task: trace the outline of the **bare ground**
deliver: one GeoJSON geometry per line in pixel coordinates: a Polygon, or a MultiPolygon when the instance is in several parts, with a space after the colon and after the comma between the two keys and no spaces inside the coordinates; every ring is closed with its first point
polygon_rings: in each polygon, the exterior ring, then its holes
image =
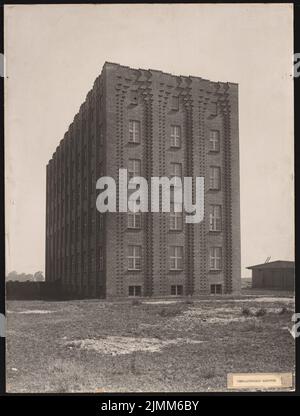
{"type": "Polygon", "coordinates": [[[231,372],[294,372],[294,340],[288,330],[292,325],[291,317],[295,300],[289,295],[270,295],[242,296],[238,298],[211,298],[188,301],[168,302],[164,300],[146,301],[133,305],[131,301],[113,302],[94,300],[83,300],[60,302],[28,301],[7,301],[7,392],[14,392],[174,392],[226,391],[227,374],[231,372]]]}

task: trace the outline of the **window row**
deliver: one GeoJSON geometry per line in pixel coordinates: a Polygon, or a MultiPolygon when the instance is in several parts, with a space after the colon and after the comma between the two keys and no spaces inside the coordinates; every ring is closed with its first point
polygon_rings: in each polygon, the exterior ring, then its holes
{"type": "MultiPolygon", "coordinates": [[[[127,253],[127,267],[128,271],[138,271],[142,270],[142,246],[138,245],[129,245],[127,253]]],[[[184,269],[184,246],[169,246],[169,271],[180,271],[184,269]]],[[[209,269],[212,271],[220,271],[222,268],[222,247],[209,247],[209,269]]],[[[98,268],[100,271],[104,271],[104,251],[102,247],[99,247],[99,253],[98,268]]],[[[74,255],[71,259],[72,269],[75,268],[75,261],[77,261],[79,267],[80,265],[80,259],[79,255],[76,260],[74,255]]],[[[87,269],[87,256],[84,254],[82,258],[83,262],[84,270],[87,269]]],[[[95,253],[94,249],[91,253],[91,263],[94,264],[95,262],[95,253]]]]}
{"type": "MultiPolygon", "coordinates": [[[[138,271],[142,269],[142,246],[138,245],[129,245],[127,255],[127,269],[130,271],[138,271]]],[[[184,269],[184,246],[169,246],[169,270],[174,271],[179,271],[184,269]]],[[[218,271],[222,269],[222,247],[209,247],[209,269],[212,271],[218,271]]]]}
{"type": "MultiPolygon", "coordinates": [[[[222,209],[221,205],[209,205],[209,232],[222,232],[222,209]]],[[[171,203],[171,210],[169,214],[169,229],[179,231],[183,229],[183,212],[176,212],[174,209],[174,204],[171,203]]],[[[127,215],[127,228],[132,229],[142,229],[142,212],[129,212],[127,215]]],[[[83,213],[83,220],[82,222],[78,220],[77,223],[78,233],[82,229],[87,231],[88,227],[88,220],[87,213],[83,213]]],[[[93,232],[96,227],[96,216],[91,216],[90,220],[90,224],[91,232],[93,232]]],[[[99,214],[99,230],[103,229],[104,223],[104,219],[103,215],[99,214]]],[[[74,221],[72,221],[70,229],[71,233],[71,238],[74,238],[76,229],[75,228],[74,221]]],[[[68,224],[65,228],[63,227],[61,232],[62,236],[66,230],[66,236],[69,232],[68,224]]],[[[52,222],[52,215],[49,219],[49,223],[48,225],[50,230],[52,222]]]]}
{"type": "MultiPolygon", "coordinates": [[[[218,166],[209,166],[209,190],[221,190],[221,168],[218,166]]],[[[131,179],[138,176],[141,176],[141,159],[129,159],[128,164],[128,178],[131,179]]],[[[182,181],[182,164],[177,162],[171,162],[170,176],[175,178],[174,186],[179,185],[179,180],[177,183],[175,179],[180,178],[182,181]]]]}
{"type": "MultiPolygon", "coordinates": [[[[175,212],[175,211],[171,209],[171,211],[169,215],[169,226],[170,230],[182,230],[183,228],[183,213],[181,212],[175,212]]],[[[127,216],[127,227],[131,229],[141,229],[142,227],[142,220],[141,213],[139,212],[129,212],[127,216]]]]}
{"type": "MultiPolygon", "coordinates": [[[[133,297],[138,297],[142,296],[142,289],[141,285],[130,285],[128,288],[128,296],[133,297]]],[[[170,290],[170,294],[173,296],[182,296],[183,294],[183,285],[171,285],[170,290]]]]}
{"type": "MultiPolygon", "coordinates": [[[[222,209],[221,205],[210,205],[209,210],[209,231],[214,232],[222,232],[222,209]]],[[[173,205],[171,203],[171,210],[169,214],[169,226],[170,230],[183,230],[183,212],[176,212],[173,205]]],[[[129,212],[127,215],[127,227],[131,229],[142,229],[142,216],[141,212],[129,212]]]]}
{"type": "MultiPolygon", "coordinates": [[[[134,120],[129,120],[129,142],[132,143],[137,144],[141,143],[141,125],[140,121],[134,120]]],[[[182,140],[182,129],[180,125],[171,125],[170,130],[169,143],[171,148],[180,148],[182,140]]],[[[220,130],[210,130],[209,135],[209,152],[220,152],[220,130]]]]}
{"type": "MultiPolygon", "coordinates": [[[[132,285],[128,286],[128,296],[133,297],[141,297],[142,295],[142,286],[140,285],[132,285]]],[[[170,294],[173,296],[181,296],[184,294],[183,285],[180,284],[170,285],[170,294]]],[[[210,287],[210,293],[214,295],[221,294],[223,293],[222,284],[211,284],[210,287]]]]}
{"type": "MultiPolygon", "coordinates": [[[[128,174],[128,178],[130,179],[134,177],[141,176],[141,159],[129,159],[128,162],[128,166],[127,170],[128,174]]],[[[182,178],[182,164],[178,162],[171,162],[170,166],[171,166],[170,172],[170,176],[173,177],[177,177],[182,178]]]]}

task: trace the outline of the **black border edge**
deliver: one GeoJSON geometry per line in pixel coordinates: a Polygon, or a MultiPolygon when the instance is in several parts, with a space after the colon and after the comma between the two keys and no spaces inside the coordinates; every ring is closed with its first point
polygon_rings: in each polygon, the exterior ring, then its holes
{"type": "MultiPolygon", "coordinates": [[[[4,77],[0,77],[1,100],[0,123],[1,129],[0,152],[0,170],[2,174],[1,176],[0,189],[0,228],[1,242],[0,267],[1,271],[0,284],[0,313],[5,315],[5,231],[4,208],[5,203],[4,186],[4,176],[5,178],[4,169],[4,77]]],[[[5,393],[5,338],[0,336],[0,394],[5,393]]],[[[0,9],[0,21],[3,28],[0,35],[0,53],[4,53],[4,5],[0,9]]]]}
{"type": "MultiPolygon", "coordinates": [[[[299,182],[299,168],[297,168],[297,161],[299,161],[300,146],[297,140],[300,133],[300,118],[299,116],[300,96],[299,92],[300,88],[300,77],[294,77],[294,163],[295,185],[294,187],[295,191],[295,195],[294,199],[295,203],[295,292],[296,300],[295,298],[296,313],[300,313],[300,299],[299,295],[300,291],[300,279],[296,277],[299,267],[299,252],[298,248],[299,226],[299,221],[297,217],[297,211],[299,208],[299,193],[297,193],[297,186],[299,182]]],[[[300,53],[300,32],[299,28],[300,16],[300,5],[295,2],[294,5],[294,54],[300,53]]],[[[295,394],[300,397],[300,385],[299,362],[300,351],[299,336],[295,340],[296,353],[295,380],[296,385],[295,394]]]]}

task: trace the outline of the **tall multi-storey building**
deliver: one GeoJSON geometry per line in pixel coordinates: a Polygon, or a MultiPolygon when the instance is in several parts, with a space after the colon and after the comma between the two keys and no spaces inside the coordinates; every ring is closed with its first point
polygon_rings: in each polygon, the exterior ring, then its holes
{"type": "Polygon", "coordinates": [[[156,70],[133,69],[113,63],[105,63],[104,67],[47,166],[46,241],[46,281],[58,283],[61,291],[74,296],[105,297],[191,295],[232,293],[240,290],[240,216],[239,185],[238,84],[215,82],[192,76],[176,76],[156,70]],[[120,168],[128,168],[128,177],[141,176],[149,180],[154,176],[205,177],[204,220],[199,223],[185,223],[185,213],[172,212],[108,212],[102,215],[96,208],[96,199],[99,193],[96,187],[97,179],[102,176],[114,177],[118,186],[120,168]]]}

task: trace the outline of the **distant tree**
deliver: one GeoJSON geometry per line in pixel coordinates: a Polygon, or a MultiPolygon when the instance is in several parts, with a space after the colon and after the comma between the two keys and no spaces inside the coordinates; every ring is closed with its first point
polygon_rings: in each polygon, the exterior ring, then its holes
{"type": "Polygon", "coordinates": [[[7,281],[23,281],[21,282],[28,281],[37,281],[44,280],[42,272],[36,272],[34,275],[29,273],[30,274],[22,273],[17,273],[16,271],[12,271],[7,274],[7,281]],[[37,275],[36,277],[34,276],[37,275]]]}
{"type": "Polygon", "coordinates": [[[12,271],[8,273],[7,276],[6,280],[9,281],[9,280],[13,281],[14,280],[18,280],[18,273],[16,271],[12,271]]]}
{"type": "Polygon", "coordinates": [[[33,278],[34,281],[44,281],[45,279],[42,271],[37,271],[39,272],[34,273],[33,278]]]}
{"type": "Polygon", "coordinates": [[[17,280],[20,281],[26,281],[30,280],[29,281],[33,280],[33,275],[31,274],[22,273],[18,274],[17,280]]]}
{"type": "Polygon", "coordinates": [[[25,274],[25,281],[33,281],[34,279],[34,278],[33,274],[25,274]]]}
{"type": "Polygon", "coordinates": [[[27,276],[25,273],[21,273],[19,274],[18,275],[17,280],[20,281],[26,281],[27,279],[26,275],[27,276]]]}

